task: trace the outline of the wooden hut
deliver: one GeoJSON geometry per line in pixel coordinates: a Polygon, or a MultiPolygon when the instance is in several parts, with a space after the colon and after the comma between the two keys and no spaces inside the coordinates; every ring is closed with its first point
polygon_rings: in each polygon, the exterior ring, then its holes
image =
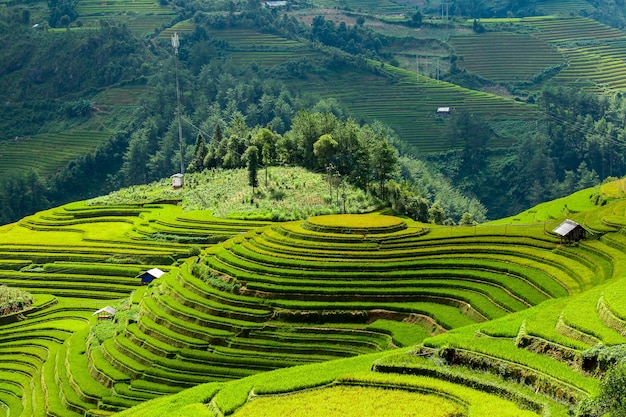
{"type": "Polygon", "coordinates": [[[560,236],[561,243],[570,243],[577,242],[586,238],[587,230],[582,226],[576,222],[572,220],[567,219],[555,228],[552,232],[560,236]]]}

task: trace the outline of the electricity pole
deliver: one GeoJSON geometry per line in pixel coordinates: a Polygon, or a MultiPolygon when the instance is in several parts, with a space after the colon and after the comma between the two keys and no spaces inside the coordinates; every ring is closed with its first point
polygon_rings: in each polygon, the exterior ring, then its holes
{"type": "Polygon", "coordinates": [[[182,134],[181,113],[181,109],[180,90],[179,86],[178,65],[178,57],[179,39],[176,31],[171,38],[172,45],[175,50],[176,76],[177,103],[177,110],[178,126],[179,140],[180,162],[180,173],[184,175],[184,167],[183,144],[182,134]]]}

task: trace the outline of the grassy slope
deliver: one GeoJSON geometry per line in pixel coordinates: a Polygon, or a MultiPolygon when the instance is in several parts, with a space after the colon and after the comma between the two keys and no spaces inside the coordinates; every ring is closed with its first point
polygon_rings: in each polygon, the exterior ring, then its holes
{"type": "MultiPolygon", "coordinates": [[[[144,202],[176,200],[181,201],[185,211],[202,210],[212,210],[214,217],[222,217],[274,220],[295,220],[318,214],[326,214],[343,210],[343,199],[337,200],[337,184],[332,184],[333,196],[329,196],[330,188],[326,175],[312,173],[301,167],[268,167],[266,184],[266,169],[259,170],[258,174],[259,186],[254,196],[248,184],[248,173],[246,169],[230,170],[213,170],[195,174],[187,174],[185,178],[185,187],[180,190],[172,190],[170,179],[164,179],[156,183],[131,187],[88,201],[89,205],[129,204],[144,202]]],[[[374,210],[379,203],[352,186],[345,185],[345,207],[348,212],[358,213],[374,210]]]]}

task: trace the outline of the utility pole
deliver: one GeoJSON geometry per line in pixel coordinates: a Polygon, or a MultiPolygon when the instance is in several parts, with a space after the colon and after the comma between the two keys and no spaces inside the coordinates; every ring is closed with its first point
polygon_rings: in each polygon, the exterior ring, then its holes
{"type": "Polygon", "coordinates": [[[419,55],[416,55],[416,81],[420,82],[419,81],[419,55]]]}
{"type": "Polygon", "coordinates": [[[330,163],[329,164],[327,167],[327,171],[329,186],[330,204],[332,205],[333,196],[332,189],[332,177],[334,168],[334,164],[330,163]]]}
{"type": "Polygon", "coordinates": [[[171,43],[175,50],[176,79],[177,103],[177,110],[178,126],[179,140],[180,162],[180,173],[184,175],[184,166],[183,143],[182,134],[181,111],[180,89],[179,87],[178,64],[178,59],[179,39],[176,31],[171,38],[171,43]]]}

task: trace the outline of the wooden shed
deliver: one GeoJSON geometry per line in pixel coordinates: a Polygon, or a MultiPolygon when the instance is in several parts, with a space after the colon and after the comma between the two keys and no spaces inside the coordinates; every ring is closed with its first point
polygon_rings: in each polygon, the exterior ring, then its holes
{"type": "Polygon", "coordinates": [[[571,243],[579,241],[585,239],[587,235],[587,230],[582,226],[576,222],[572,220],[567,219],[555,228],[552,232],[558,234],[562,243],[571,243]]]}
{"type": "Polygon", "coordinates": [[[150,283],[155,279],[159,278],[166,273],[158,268],[153,268],[149,270],[148,270],[137,276],[137,278],[141,278],[141,283],[142,285],[146,285],[150,283]]]}
{"type": "Polygon", "coordinates": [[[98,315],[98,319],[101,320],[109,320],[113,319],[117,311],[116,309],[110,306],[106,306],[94,312],[93,315],[98,315]]]}

